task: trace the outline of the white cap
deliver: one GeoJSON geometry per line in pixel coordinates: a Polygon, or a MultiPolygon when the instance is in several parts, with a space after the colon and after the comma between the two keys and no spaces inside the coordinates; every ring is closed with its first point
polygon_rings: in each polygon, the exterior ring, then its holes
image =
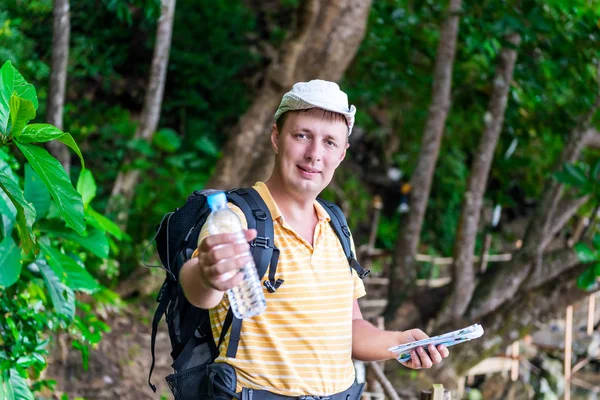
{"type": "Polygon", "coordinates": [[[276,122],[282,114],[288,111],[302,110],[313,108],[319,108],[341,114],[346,118],[348,129],[348,135],[350,135],[354,124],[356,109],[353,105],[349,106],[347,94],[342,91],[336,83],[322,80],[312,80],[308,82],[299,82],[293,85],[292,89],[284,95],[274,117],[276,122]]]}

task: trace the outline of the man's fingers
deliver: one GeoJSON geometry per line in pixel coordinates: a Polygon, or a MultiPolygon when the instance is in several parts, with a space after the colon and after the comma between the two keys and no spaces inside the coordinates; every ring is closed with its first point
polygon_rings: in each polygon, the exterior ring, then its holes
{"type": "Polygon", "coordinates": [[[215,279],[219,276],[234,270],[239,270],[242,266],[251,261],[251,256],[247,255],[241,255],[243,256],[228,259],[209,266],[205,270],[206,274],[211,280],[215,279]]]}
{"type": "Polygon", "coordinates": [[[231,279],[225,280],[220,279],[224,275],[219,275],[216,280],[210,280],[209,286],[216,290],[222,291],[226,291],[240,284],[244,277],[243,273],[237,272],[231,279]]]}
{"type": "Polygon", "coordinates": [[[416,369],[420,369],[422,367],[421,362],[416,350],[411,350],[410,355],[411,353],[411,358],[412,368],[416,369]]]}
{"type": "MultiPolygon", "coordinates": [[[[207,251],[212,248],[216,246],[228,244],[233,244],[238,242],[239,238],[238,233],[225,233],[219,234],[209,235],[202,240],[199,250],[203,251],[207,251]]],[[[257,231],[254,229],[247,230],[243,230],[246,242],[252,241],[257,235],[257,231]]]]}
{"type": "Polygon", "coordinates": [[[247,241],[249,242],[255,239],[257,235],[257,230],[255,229],[247,229],[249,230],[244,230],[245,236],[247,241]]]}
{"type": "Polygon", "coordinates": [[[440,363],[443,359],[443,357],[436,347],[432,344],[428,346],[429,356],[429,357],[433,363],[434,364],[440,363]]]}
{"type": "Polygon", "coordinates": [[[430,368],[433,364],[429,356],[423,347],[418,347],[417,351],[419,355],[420,361],[423,368],[430,368]]]}
{"type": "Polygon", "coordinates": [[[240,256],[240,255],[249,253],[250,247],[247,243],[237,243],[235,244],[231,244],[216,246],[207,251],[207,260],[209,264],[215,264],[224,260],[240,256]]]}
{"type": "Polygon", "coordinates": [[[237,234],[231,233],[225,233],[219,234],[210,235],[203,239],[200,246],[200,251],[207,251],[212,248],[216,246],[227,244],[232,244],[237,242],[237,234]]]}
{"type": "Polygon", "coordinates": [[[439,352],[443,358],[447,358],[449,355],[449,351],[447,347],[443,345],[439,345],[437,348],[439,352]]]}

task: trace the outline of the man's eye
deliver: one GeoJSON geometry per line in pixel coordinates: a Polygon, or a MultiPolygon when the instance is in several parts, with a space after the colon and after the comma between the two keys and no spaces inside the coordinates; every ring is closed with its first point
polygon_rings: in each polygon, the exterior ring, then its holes
{"type": "Polygon", "coordinates": [[[338,145],[335,142],[331,141],[326,141],[326,143],[327,145],[332,147],[336,147],[338,145]]]}
{"type": "Polygon", "coordinates": [[[301,139],[306,138],[306,135],[301,133],[299,133],[295,135],[295,137],[301,139]]]}

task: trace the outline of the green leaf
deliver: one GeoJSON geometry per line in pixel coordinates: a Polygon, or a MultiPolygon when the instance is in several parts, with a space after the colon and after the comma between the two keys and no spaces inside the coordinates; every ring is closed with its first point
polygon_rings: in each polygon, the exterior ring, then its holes
{"type": "Polygon", "coordinates": [[[6,61],[0,70],[0,133],[6,134],[9,120],[10,104],[10,99],[14,91],[21,98],[32,102],[34,109],[38,109],[38,102],[36,92],[34,86],[26,82],[20,73],[12,65],[11,61],[6,61]]]}
{"type": "Polygon", "coordinates": [[[14,205],[10,200],[4,191],[0,190],[0,209],[1,223],[2,233],[3,237],[10,236],[13,228],[16,221],[17,211],[14,205]]]}
{"type": "Polygon", "coordinates": [[[15,400],[34,400],[34,396],[27,384],[26,380],[22,377],[20,375],[17,370],[11,368],[10,373],[10,383],[12,386],[13,391],[15,400]]]}
{"type": "Polygon", "coordinates": [[[557,174],[557,179],[561,182],[570,185],[574,186],[581,187],[585,186],[588,182],[585,172],[582,168],[576,165],[572,164],[565,164],[562,171],[557,174]]]}
{"type": "Polygon", "coordinates": [[[578,277],[577,282],[578,287],[584,290],[589,290],[595,286],[596,280],[596,266],[592,266],[588,268],[578,277]]]}
{"type": "Polygon", "coordinates": [[[178,150],[181,146],[181,139],[178,134],[174,130],[167,128],[163,128],[156,132],[153,138],[153,143],[161,150],[168,152],[174,152],[178,150]]]}
{"type": "Polygon", "coordinates": [[[10,121],[7,128],[7,133],[13,134],[13,137],[18,138],[18,137],[27,123],[31,120],[35,118],[36,111],[31,101],[19,98],[13,93],[10,99],[9,110],[10,108],[10,121]]]}
{"type": "Polygon", "coordinates": [[[54,228],[50,229],[46,228],[41,228],[42,231],[54,237],[70,240],[80,245],[90,251],[97,256],[104,259],[108,258],[109,248],[108,240],[105,233],[103,231],[96,229],[88,229],[85,235],[79,235],[71,230],[67,229],[54,228]]]}
{"type": "Polygon", "coordinates": [[[18,279],[21,273],[22,266],[20,256],[20,251],[11,236],[6,236],[0,243],[0,288],[7,288],[14,284],[18,279]]]}
{"type": "Polygon", "coordinates": [[[74,318],[75,312],[75,299],[74,292],[67,286],[66,286],[62,280],[46,262],[45,260],[39,260],[34,263],[39,269],[44,279],[45,284],[49,291],[52,302],[57,313],[62,315],[70,321],[74,318]]]}
{"type": "Polygon", "coordinates": [[[85,162],[82,154],[78,146],[72,137],[69,133],[66,133],[61,137],[57,139],[72,149],[79,157],[81,164],[82,168],[85,168],[85,162]]]}
{"type": "Polygon", "coordinates": [[[593,181],[597,181],[600,177],[600,160],[598,160],[593,166],[590,170],[590,180],[593,181]]]}
{"type": "Polygon", "coordinates": [[[21,134],[16,139],[23,144],[38,143],[49,142],[47,141],[57,140],[63,143],[72,149],[79,157],[83,168],[85,168],[84,160],[81,152],[78,146],[70,134],[64,132],[50,124],[31,124],[26,126],[21,134]]]}
{"type": "Polygon", "coordinates": [[[208,138],[204,136],[203,135],[200,139],[195,142],[194,147],[205,154],[214,157],[218,156],[219,152],[219,150],[215,143],[208,138]]]}
{"type": "Polygon", "coordinates": [[[581,262],[586,263],[594,262],[599,260],[598,254],[594,251],[589,248],[586,243],[580,242],[573,246],[578,257],[581,262]]]}
{"type": "Polygon", "coordinates": [[[595,233],[592,240],[592,245],[593,243],[594,248],[596,251],[600,250],[600,233],[595,233]]]}
{"type": "Polygon", "coordinates": [[[32,232],[31,227],[35,221],[36,211],[32,204],[31,204],[24,199],[24,193],[15,181],[12,180],[8,175],[3,172],[0,172],[0,187],[11,201],[17,210],[17,219],[16,217],[17,227],[24,251],[28,252],[32,249],[35,238],[32,232]]]}
{"type": "Polygon", "coordinates": [[[26,200],[33,204],[36,211],[36,221],[37,221],[46,215],[49,209],[51,201],[50,193],[37,173],[32,168],[28,162],[24,168],[25,172],[24,189],[24,196],[26,200]]]}
{"type": "Polygon", "coordinates": [[[0,370],[0,399],[5,400],[14,400],[14,393],[10,382],[9,371],[5,370],[5,371],[0,370]]]}
{"type": "Polygon", "coordinates": [[[35,123],[37,124],[30,124],[24,127],[23,131],[21,133],[17,138],[19,142],[24,144],[35,143],[40,143],[58,139],[66,133],[64,132],[53,125],[49,124],[35,123]]]}
{"type": "Polygon", "coordinates": [[[96,280],[88,273],[86,269],[80,266],[76,261],[57,250],[43,243],[40,243],[41,251],[51,267],[56,271],[62,269],[66,277],[66,283],[69,288],[78,291],[83,291],[87,293],[92,293],[100,289],[100,287],[96,280]]]}
{"type": "Polygon", "coordinates": [[[65,220],[66,224],[82,235],[85,230],[85,222],[83,212],[83,205],[81,195],[74,189],[70,180],[60,163],[44,149],[38,146],[15,142],[17,146],[23,153],[35,171],[39,176],[48,189],[58,208],[61,216],[65,220]]]}
{"type": "Polygon", "coordinates": [[[109,233],[116,238],[120,240],[123,238],[123,233],[119,227],[112,221],[103,215],[94,210],[90,205],[85,211],[86,216],[89,223],[93,226],[104,231],[109,233]]]}
{"type": "Polygon", "coordinates": [[[81,194],[83,202],[84,208],[88,208],[87,207],[95,196],[96,195],[97,187],[91,171],[86,169],[82,169],[78,179],[77,186],[77,191],[81,194]]]}

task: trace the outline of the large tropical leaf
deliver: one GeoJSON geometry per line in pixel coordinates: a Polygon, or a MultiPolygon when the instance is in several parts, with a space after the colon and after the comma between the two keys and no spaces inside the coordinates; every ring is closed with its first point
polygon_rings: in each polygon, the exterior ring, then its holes
{"type": "Polygon", "coordinates": [[[0,190],[0,213],[1,219],[0,224],[1,232],[3,237],[10,236],[16,220],[17,213],[16,209],[14,205],[10,200],[4,191],[0,190]]]}
{"type": "Polygon", "coordinates": [[[17,96],[13,93],[11,97],[9,106],[10,110],[10,117],[7,132],[13,135],[13,137],[18,137],[27,123],[31,120],[35,118],[36,111],[32,102],[21,98],[17,96]]]}
{"type": "MultiPolygon", "coordinates": [[[[2,232],[3,236],[7,236],[11,234],[13,228],[16,221],[17,210],[12,202],[3,190],[0,190],[0,211],[2,226],[2,232]]],[[[8,175],[13,181],[18,182],[17,178],[10,166],[5,160],[0,157],[0,173],[4,173],[8,175]]],[[[0,152],[0,156],[5,153],[0,152]]]]}
{"type": "Polygon", "coordinates": [[[14,241],[11,236],[5,236],[3,240],[0,243],[0,288],[7,288],[14,284],[18,279],[20,275],[22,267],[20,255],[20,250],[14,241]]]}
{"type": "Polygon", "coordinates": [[[90,251],[97,256],[101,258],[108,258],[109,248],[108,240],[105,233],[98,229],[88,229],[84,235],[79,235],[71,230],[66,228],[54,227],[56,228],[41,228],[42,231],[54,237],[67,239],[79,244],[90,251]]]}
{"type": "Polygon", "coordinates": [[[20,375],[17,370],[11,368],[10,375],[10,382],[12,386],[14,397],[15,400],[34,400],[33,394],[27,384],[26,380],[22,377],[20,375]]]}
{"type": "Polygon", "coordinates": [[[85,230],[85,223],[83,211],[83,205],[81,195],[74,189],[70,180],[61,164],[44,149],[39,146],[15,142],[48,189],[58,208],[60,213],[66,224],[82,235],[85,230]]]}
{"type": "Polygon", "coordinates": [[[32,102],[34,109],[38,109],[38,102],[35,89],[32,84],[27,83],[20,73],[13,67],[11,61],[6,61],[0,70],[0,133],[6,134],[9,121],[10,99],[15,91],[16,95],[21,98],[32,102]]]}
{"type": "Polygon", "coordinates": [[[74,319],[75,309],[75,298],[73,290],[70,289],[47,263],[42,258],[34,263],[39,269],[42,274],[45,283],[57,313],[62,315],[69,320],[74,319]]]}
{"type": "Polygon", "coordinates": [[[0,371],[0,399],[13,399],[14,395],[12,390],[12,386],[10,383],[9,371],[0,371]]]}
{"type": "Polygon", "coordinates": [[[23,248],[27,252],[32,248],[35,238],[32,232],[31,228],[35,220],[36,211],[32,204],[28,202],[24,199],[24,193],[15,181],[8,175],[3,172],[0,172],[0,187],[11,201],[17,210],[17,216],[16,220],[17,224],[17,229],[22,242],[23,248]]]}
{"type": "Polygon", "coordinates": [[[86,269],[80,266],[76,261],[57,250],[46,244],[40,242],[40,246],[42,253],[47,261],[54,271],[59,271],[62,269],[65,275],[67,286],[73,290],[83,291],[87,293],[92,293],[100,289],[100,287],[96,280],[88,273],[86,269]]]}
{"type": "Polygon", "coordinates": [[[91,172],[87,169],[82,169],[78,179],[77,186],[77,191],[81,194],[83,202],[84,208],[87,208],[90,203],[96,194],[97,188],[95,181],[91,172]]]}
{"type": "Polygon", "coordinates": [[[51,201],[50,193],[37,173],[32,168],[28,162],[25,166],[24,195],[26,200],[33,204],[36,211],[36,221],[45,216],[49,209],[51,201]]]}
{"type": "Polygon", "coordinates": [[[31,124],[26,126],[20,134],[16,138],[17,141],[24,144],[47,142],[53,140],[57,140],[63,143],[72,149],[79,157],[83,168],[85,168],[84,160],[81,152],[78,146],[70,134],[62,131],[53,125],[47,124],[31,124]]]}

